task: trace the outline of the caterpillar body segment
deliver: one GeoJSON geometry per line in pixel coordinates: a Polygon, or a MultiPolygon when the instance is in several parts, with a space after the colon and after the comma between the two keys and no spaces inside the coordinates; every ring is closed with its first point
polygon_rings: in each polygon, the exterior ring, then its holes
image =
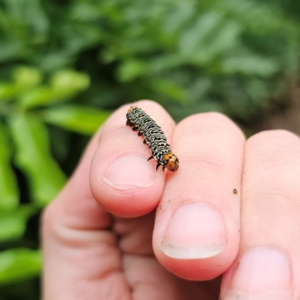
{"type": "Polygon", "coordinates": [[[156,171],[161,165],[163,170],[166,168],[169,170],[174,172],[178,170],[179,166],[179,161],[175,154],[171,152],[170,146],[167,142],[167,140],[160,126],[158,126],[154,120],[140,108],[136,106],[131,106],[128,111],[126,115],[127,120],[126,125],[130,126],[135,131],[139,130],[138,135],[144,137],[143,143],[148,145],[150,149],[152,154],[148,160],[154,158],[157,162],[156,171]]]}

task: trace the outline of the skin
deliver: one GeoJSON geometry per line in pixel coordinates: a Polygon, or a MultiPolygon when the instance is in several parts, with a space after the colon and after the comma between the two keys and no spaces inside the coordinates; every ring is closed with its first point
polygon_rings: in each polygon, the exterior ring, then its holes
{"type": "Polygon", "coordinates": [[[179,159],[180,165],[177,172],[155,170],[155,161],[147,161],[149,150],[142,140],[125,125],[125,116],[130,105],[123,106],[113,114],[90,142],[76,170],[62,191],[46,209],[42,219],[42,235],[44,259],[43,290],[43,300],[94,299],[118,300],[203,299],[207,300],[282,299],[300,299],[300,149],[300,138],[291,133],[281,130],[260,132],[246,140],[240,129],[229,118],[217,113],[194,114],[176,125],[164,109],[155,102],[143,100],[133,104],[144,110],[161,125],[174,152],[179,159]]]}

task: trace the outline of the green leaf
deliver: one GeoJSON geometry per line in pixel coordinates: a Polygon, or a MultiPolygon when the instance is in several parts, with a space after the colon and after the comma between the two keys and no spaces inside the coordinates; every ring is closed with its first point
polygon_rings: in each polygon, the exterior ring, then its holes
{"type": "Polygon", "coordinates": [[[0,122],[0,146],[1,144],[0,151],[0,210],[11,210],[17,207],[18,203],[19,195],[18,187],[16,179],[10,163],[12,150],[9,141],[7,133],[4,127],[0,122]]]}
{"type": "Polygon", "coordinates": [[[85,89],[89,86],[89,78],[86,74],[80,73],[70,70],[63,70],[54,74],[51,79],[49,86],[40,86],[32,90],[26,94],[20,99],[23,106],[29,108],[51,104],[68,100],[75,96],[79,92],[85,89]]]}
{"type": "Polygon", "coordinates": [[[36,209],[32,206],[22,206],[17,209],[17,210],[9,212],[9,213],[5,211],[0,211],[0,229],[1,227],[0,236],[0,242],[17,239],[21,237],[24,233],[25,231],[28,218],[34,213],[36,212],[36,209]]]}
{"type": "Polygon", "coordinates": [[[186,92],[184,88],[174,81],[166,79],[161,78],[157,78],[159,79],[154,80],[152,84],[155,90],[159,93],[179,102],[183,102],[183,100],[186,96],[186,92]]]}
{"type": "Polygon", "coordinates": [[[11,100],[12,97],[18,94],[18,90],[16,89],[15,85],[8,83],[0,83],[0,101],[6,101],[11,100]]]}
{"type": "Polygon", "coordinates": [[[87,88],[89,86],[90,82],[88,75],[70,70],[62,70],[55,73],[50,80],[52,89],[58,93],[56,94],[68,96],[83,90],[87,88]]]}
{"type": "Polygon", "coordinates": [[[48,52],[41,55],[42,58],[40,62],[40,67],[44,70],[48,72],[52,72],[65,67],[72,64],[72,63],[74,59],[73,55],[70,54],[70,50],[62,49],[60,48],[55,51],[48,52]]]}
{"type": "Polygon", "coordinates": [[[70,14],[70,18],[77,21],[86,21],[90,22],[92,20],[97,20],[99,16],[99,13],[91,3],[76,1],[72,7],[71,6],[70,14]]]}
{"type": "Polygon", "coordinates": [[[57,194],[62,187],[65,181],[65,176],[55,161],[51,156],[49,147],[48,134],[47,130],[36,116],[28,114],[19,114],[10,118],[9,123],[11,130],[13,139],[16,145],[16,163],[24,172],[27,176],[31,187],[31,191],[34,201],[39,205],[45,205],[57,194]]]}
{"type": "Polygon", "coordinates": [[[203,44],[203,41],[208,38],[220,23],[222,20],[221,15],[216,12],[207,12],[201,15],[195,23],[192,23],[190,27],[184,32],[179,40],[178,45],[178,49],[182,56],[188,59],[190,56],[197,55],[201,49],[198,44],[203,44]]]}
{"type": "Polygon", "coordinates": [[[12,249],[4,251],[0,253],[0,285],[5,285],[11,283],[13,283],[37,276],[40,274],[42,263],[41,253],[37,250],[33,250],[25,248],[19,248],[17,249],[12,249]]]}
{"type": "Polygon", "coordinates": [[[131,81],[142,75],[148,71],[148,65],[144,62],[136,60],[126,60],[121,66],[118,71],[118,77],[120,81],[124,82],[131,81]]]}
{"type": "Polygon", "coordinates": [[[236,56],[228,58],[224,60],[222,68],[224,72],[228,74],[241,73],[247,75],[256,75],[265,77],[275,75],[273,74],[279,70],[279,63],[274,60],[266,58],[251,54],[247,54],[249,55],[236,56]]]}
{"type": "Polygon", "coordinates": [[[150,67],[151,72],[155,72],[156,73],[158,72],[169,71],[176,68],[180,67],[186,63],[186,61],[183,57],[178,55],[178,54],[169,54],[165,55],[161,55],[150,60],[150,67]]]}
{"type": "Polygon", "coordinates": [[[10,100],[14,97],[21,96],[25,93],[25,94],[40,83],[42,79],[42,75],[40,71],[35,68],[26,67],[25,65],[20,67],[16,67],[13,71],[12,77],[13,79],[13,83],[0,83],[0,101],[10,100]]]}
{"type": "Polygon", "coordinates": [[[10,38],[6,40],[5,39],[1,39],[0,56],[0,62],[3,63],[8,63],[10,59],[11,60],[12,60],[19,56],[21,52],[23,46],[22,41],[16,39],[16,41],[10,38]]]}
{"type": "Polygon", "coordinates": [[[42,74],[41,73],[38,69],[24,66],[21,66],[14,69],[12,77],[15,84],[20,87],[24,87],[28,89],[37,85],[41,82],[42,78],[42,74]]]}
{"type": "Polygon", "coordinates": [[[27,108],[29,108],[48,104],[55,101],[55,95],[50,87],[44,86],[40,86],[24,94],[20,99],[21,105],[27,108]]]}
{"type": "Polygon", "coordinates": [[[224,24],[215,30],[213,34],[201,43],[200,42],[197,49],[202,49],[196,53],[192,59],[196,63],[201,64],[209,61],[211,64],[217,61],[219,55],[224,55],[228,51],[238,46],[238,41],[241,30],[240,25],[236,22],[224,22],[224,24]]]}
{"type": "Polygon", "coordinates": [[[45,121],[52,124],[56,125],[68,130],[83,134],[93,134],[105,121],[111,113],[107,111],[99,110],[88,107],[72,105],[66,105],[50,108],[44,110],[42,115],[45,121]]]}
{"type": "Polygon", "coordinates": [[[162,18],[163,24],[162,29],[163,29],[165,33],[172,34],[176,34],[177,31],[186,23],[192,18],[195,11],[197,9],[195,1],[179,1],[174,5],[172,5],[172,8],[167,15],[162,18]]]}

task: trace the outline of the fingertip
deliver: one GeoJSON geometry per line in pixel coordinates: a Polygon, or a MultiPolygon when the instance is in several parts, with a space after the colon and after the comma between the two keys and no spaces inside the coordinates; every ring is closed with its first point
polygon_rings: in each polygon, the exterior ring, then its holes
{"type": "Polygon", "coordinates": [[[136,154],[132,153],[130,155],[120,156],[113,159],[100,167],[98,163],[92,164],[91,173],[91,189],[95,198],[100,204],[104,206],[106,210],[116,215],[124,217],[137,217],[148,213],[156,207],[157,203],[161,196],[163,187],[163,175],[160,171],[156,173],[153,164],[148,163],[146,158],[136,154]]]}
{"type": "Polygon", "coordinates": [[[118,158],[110,164],[108,166],[103,175],[103,181],[110,187],[115,189],[119,191],[127,190],[139,188],[146,188],[154,185],[155,178],[155,174],[153,171],[152,165],[147,162],[143,157],[136,155],[127,155],[118,158]]]}
{"type": "Polygon", "coordinates": [[[236,252],[234,248],[230,250],[227,246],[227,249],[212,257],[193,259],[184,259],[174,258],[169,256],[160,250],[159,251],[154,247],[154,252],[160,263],[170,272],[181,278],[186,280],[199,281],[204,281],[214,279],[222,275],[225,271],[229,269],[236,256],[236,252]]]}
{"type": "Polygon", "coordinates": [[[153,241],[156,256],[163,266],[171,272],[182,278],[189,280],[209,280],[217,277],[229,268],[236,256],[238,248],[237,245],[239,239],[238,232],[234,234],[226,229],[225,220],[221,213],[214,207],[206,203],[196,202],[192,202],[181,206],[172,216],[161,238],[157,240],[157,234],[161,229],[161,223],[157,222],[155,229],[155,234],[156,238],[153,241]]]}

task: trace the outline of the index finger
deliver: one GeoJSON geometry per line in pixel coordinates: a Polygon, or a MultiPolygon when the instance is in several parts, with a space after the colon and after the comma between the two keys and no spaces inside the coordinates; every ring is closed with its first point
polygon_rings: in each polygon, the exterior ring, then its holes
{"type": "MultiPolygon", "coordinates": [[[[131,106],[130,104],[121,107],[110,117],[102,129],[98,146],[93,159],[91,167],[90,179],[91,189],[96,200],[104,206],[106,210],[116,215],[124,217],[137,217],[148,213],[156,207],[162,195],[166,173],[160,167],[156,172],[156,163],[154,160],[146,161],[152,155],[147,145],[143,145],[143,139],[130,129],[126,124],[126,113],[131,106]]],[[[144,100],[134,103],[134,105],[140,107],[156,121],[161,126],[170,144],[172,134],[175,124],[169,114],[158,104],[151,101],[144,100]]]]}
{"type": "Polygon", "coordinates": [[[243,162],[243,152],[245,140],[243,133],[230,119],[218,113],[203,113],[190,116],[182,121],[177,125],[173,135],[174,143],[174,150],[181,156],[181,170],[172,178],[168,178],[160,205],[157,211],[153,236],[153,244],[156,257],[165,268],[180,277],[191,280],[206,280],[214,278],[223,273],[232,263],[236,256],[239,245],[240,201],[240,186],[243,162]]]}

